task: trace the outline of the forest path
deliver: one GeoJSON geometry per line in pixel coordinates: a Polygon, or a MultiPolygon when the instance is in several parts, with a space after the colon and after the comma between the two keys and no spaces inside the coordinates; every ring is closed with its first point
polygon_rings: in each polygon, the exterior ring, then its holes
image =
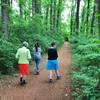
{"type": "Polygon", "coordinates": [[[10,76],[5,78],[4,80],[0,80],[0,100],[71,100],[71,80],[70,76],[71,66],[71,53],[69,44],[66,42],[59,51],[58,54],[59,54],[60,66],[60,72],[62,76],[62,79],[60,80],[56,80],[56,76],[54,75],[53,79],[53,83],[48,83],[49,79],[48,74],[45,68],[47,61],[47,56],[43,57],[41,68],[41,71],[39,76],[33,75],[33,68],[34,67],[30,66],[30,74],[28,80],[28,84],[24,86],[22,86],[18,85],[18,83],[19,77],[12,77],[10,76]]]}

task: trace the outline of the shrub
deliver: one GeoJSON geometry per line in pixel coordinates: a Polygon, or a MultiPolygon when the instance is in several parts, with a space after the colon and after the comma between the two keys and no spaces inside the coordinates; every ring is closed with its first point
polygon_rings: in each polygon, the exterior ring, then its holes
{"type": "Polygon", "coordinates": [[[71,40],[73,51],[73,68],[77,70],[73,71],[73,75],[72,73],[73,79],[73,86],[74,92],[73,90],[73,95],[75,99],[76,100],[98,100],[100,99],[99,97],[100,95],[98,90],[98,86],[100,79],[99,81],[100,77],[100,50],[99,46],[100,48],[100,40],[99,40],[96,38],[89,37],[89,38],[84,36],[84,38],[79,38],[81,37],[77,38],[75,37],[71,40]],[[76,41],[78,42],[73,42],[76,41]]]}
{"type": "Polygon", "coordinates": [[[1,42],[0,49],[0,72],[1,74],[5,74],[12,73],[14,71],[15,71],[16,66],[14,65],[16,65],[15,54],[17,47],[16,49],[16,45],[15,47],[11,42],[7,42],[6,40],[0,39],[0,44],[1,42]]]}

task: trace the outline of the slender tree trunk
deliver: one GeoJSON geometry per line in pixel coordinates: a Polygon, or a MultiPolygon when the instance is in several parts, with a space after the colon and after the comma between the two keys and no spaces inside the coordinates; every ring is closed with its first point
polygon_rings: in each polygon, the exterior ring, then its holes
{"type": "Polygon", "coordinates": [[[71,9],[71,19],[70,26],[71,36],[73,32],[73,9],[71,9]]]}
{"type": "Polygon", "coordinates": [[[52,10],[53,6],[53,0],[51,0],[50,5],[50,30],[53,30],[53,8],[52,10]]]}
{"type": "Polygon", "coordinates": [[[13,1],[14,0],[11,0],[11,6],[13,2],[13,1]]]}
{"type": "Polygon", "coordinates": [[[94,0],[94,4],[92,17],[91,28],[91,34],[94,34],[94,24],[96,11],[96,6],[95,2],[96,4],[95,0],[94,0]]]}
{"type": "Polygon", "coordinates": [[[9,4],[9,0],[1,0],[1,6],[2,4],[1,9],[2,23],[2,31],[4,34],[5,39],[8,39],[9,35],[8,27],[9,25],[9,9],[10,5],[9,4]]]}
{"type": "Polygon", "coordinates": [[[32,0],[32,15],[34,16],[36,14],[41,14],[41,0],[32,0]]]}
{"type": "Polygon", "coordinates": [[[100,37],[100,0],[97,0],[98,10],[98,25],[99,35],[99,39],[100,37]]]}
{"type": "Polygon", "coordinates": [[[37,12],[37,0],[35,0],[35,15],[37,12]]]}
{"type": "Polygon", "coordinates": [[[46,30],[48,30],[48,23],[49,11],[49,4],[46,8],[46,30]]]}
{"type": "Polygon", "coordinates": [[[20,17],[23,18],[23,13],[24,15],[23,9],[22,0],[19,0],[19,5],[20,13],[20,17]]]}
{"type": "Polygon", "coordinates": [[[35,14],[36,4],[36,0],[32,0],[32,13],[33,17],[35,14]]]}
{"type": "Polygon", "coordinates": [[[1,8],[2,5],[1,0],[0,1],[0,5],[1,3],[0,10],[0,20],[1,22],[1,18],[2,14],[1,16],[2,10],[1,11],[2,6],[1,8]]]}
{"type": "MultiPolygon", "coordinates": [[[[25,5],[24,9],[24,17],[26,21],[27,18],[27,7],[25,5]]],[[[26,5],[28,4],[24,4],[26,5]]]]}
{"type": "Polygon", "coordinates": [[[41,14],[41,0],[35,0],[35,13],[37,14],[41,14]]]}
{"type": "Polygon", "coordinates": [[[85,23],[85,4],[82,11],[81,20],[80,31],[84,33],[85,29],[84,27],[85,23]]]}
{"type": "Polygon", "coordinates": [[[77,0],[77,5],[76,18],[76,33],[78,36],[79,32],[79,15],[80,3],[81,0],[77,0]]]}
{"type": "Polygon", "coordinates": [[[60,20],[61,16],[61,10],[62,0],[60,0],[58,1],[58,5],[57,16],[56,25],[57,31],[58,31],[60,23],[61,18],[60,20]]]}
{"type": "Polygon", "coordinates": [[[41,0],[39,0],[38,5],[38,12],[41,16],[41,0]]]}
{"type": "Polygon", "coordinates": [[[53,27],[55,31],[56,25],[56,5],[57,7],[56,2],[58,1],[54,0],[53,7],[53,27]]]}
{"type": "Polygon", "coordinates": [[[88,3],[87,8],[87,22],[86,20],[87,24],[86,31],[88,35],[89,29],[89,17],[90,5],[90,0],[88,0],[87,3],[88,3]]]}
{"type": "Polygon", "coordinates": [[[75,5],[74,2],[73,4],[74,0],[70,1],[72,2],[71,6],[72,4],[71,9],[71,17],[70,24],[70,28],[71,36],[74,31],[74,14],[75,10],[74,9],[75,5]]]}

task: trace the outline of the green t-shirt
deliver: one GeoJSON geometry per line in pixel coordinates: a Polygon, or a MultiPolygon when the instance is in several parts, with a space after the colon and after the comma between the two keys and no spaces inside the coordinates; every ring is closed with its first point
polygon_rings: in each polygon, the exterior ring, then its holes
{"type": "Polygon", "coordinates": [[[16,54],[16,58],[18,59],[18,63],[21,64],[29,64],[29,60],[31,59],[31,55],[29,49],[25,48],[27,47],[21,47],[23,48],[19,48],[16,54]]]}

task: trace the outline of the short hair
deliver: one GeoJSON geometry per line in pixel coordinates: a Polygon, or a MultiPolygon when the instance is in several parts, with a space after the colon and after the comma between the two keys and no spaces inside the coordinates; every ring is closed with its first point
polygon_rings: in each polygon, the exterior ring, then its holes
{"type": "Polygon", "coordinates": [[[56,45],[56,43],[54,42],[52,42],[51,45],[52,46],[56,45]]]}
{"type": "Polygon", "coordinates": [[[23,44],[23,46],[28,47],[28,42],[24,41],[23,44]]]}

